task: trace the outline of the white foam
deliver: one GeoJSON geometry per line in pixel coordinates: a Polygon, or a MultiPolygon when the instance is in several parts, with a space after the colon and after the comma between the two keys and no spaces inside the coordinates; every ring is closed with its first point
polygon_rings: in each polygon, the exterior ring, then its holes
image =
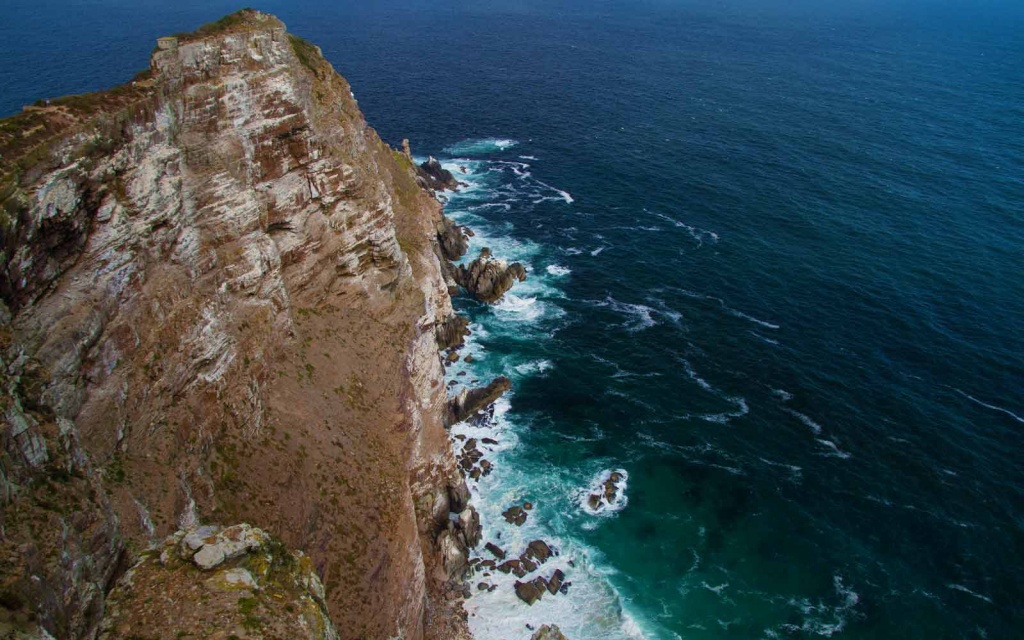
{"type": "Polygon", "coordinates": [[[820,454],[826,457],[834,457],[842,459],[849,459],[852,454],[841,450],[837,444],[831,440],[820,438],[816,438],[816,442],[828,449],[828,453],[820,454]]]}
{"type": "Polygon", "coordinates": [[[1000,406],[984,402],[970,395],[959,389],[953,389],[973,402],[981,406],[1007,415],[1018,422],[1024,423],[1024,418],[1009,410],[1000,406]]]}
{"type": "Polygon", "coordinates": [[[846,627],[849,617],[859,603],[861,597],[853,589],[845,586],[840,575],[833,575],[833,585],[838,601],[837,605],[831,606],[823,602],[813,603],[808,599],[793,600],[789,603],[796,606],[805,619],[801,625],[789,624],[783,624],[779,628],[791,632],[800,632],[826,637],[830,637],[843,631],[846,627]]]}
{"type": "Polygon", "coordinates": [[[656,323],[651,314],[657,310],[645,305],[621,302],[608,295],[603,301],[586,301],[598,307],[607,307],[618,313],[625,315],[628,319],[621,325],[631,332],[637,332],[655,326],[656,323]]]}
{"type": "Polygon", "coordinates": [[[623,469],[607,469],[599,473],[591,482],[587,488],[578,490],[576,494],[576,499],[581,509],[586,513],[593,516],[611,516],[623,510],[628,504],[626,493],[628,482],[628,473],[623,469]],[[612,473],[617,473],[621,475],[621,479],[617,484],[612,498],[608,499],[604,493],[604,483],[610,479],[612,473]],[[598,495],[600,499],[596,507],[591,507],[590,500],[591,495],[598,495]]]}
{"type": "Polygon", "coordinates": [[[784,409],[786,412],[795,417],[812,430],[815,435],[820,435],[822,432],[822,426],[803,413],[788,409],[784,409]]]}
{"type": "Polygon", "coordinates": [[[546,269],[547,273],[553,276],[558,277],[563,277],[569,275],[572,271],[568,268],[557,264],[547,265],[546,269]]]}
{"type": "Polygon", "coordinates": [[[553,364],[548,360],[539,360],[521,364],[514,367],[515,371],[522,375],[528,375],[538,373],[543,373],[553,368],[553,364]]]}
{"type": "Polygon", "coordinates": [[[604,251],[607,247],[606,246],[602,246],[595,249],[590,252],[590,255],[595,257],[597,256],[604,251]]]}
{"type": "Polygon", "coordinates": [[[509,319],[521,322],[532,322],[544,316],[544,305],[539,303],[536,297],[523,297],[507,292],[502,299],[492,307],[497,317],[501,319],[509,319]]]}
{"type": "Polygon", "coordinates": [[[950,589],[962,592],[988,603],[992,605],[993,601],[991,598],[978,593],[960,584],[951,584],[953,583],[945,585],[950,589]]]}
{"type": "Polygon", "coordinates": [[[705,241],[716,243],[720,240],[719,235],[715,232],[699,228],[661,213],[654,213],[652,214],[666,221],[671,223],[678,228],[684,229],[692,239],[698,243],[698,246],[702,246],[705,241]]]}
{"type": "Polygon", "coordinates": [[[737,310],[725,306],[727,312],[736,317],[744,319],[764,327],[776,330],[780,328],[779,325],[766,321],[757,318],[737,310]]]}
{"type": "Polygon", "coordinates": [[[496,152],[504,151],[519,144],[517,141],[511,139],[495,138],[481,138],[464,140],[445,148],[445,151],[454,155],[483,155],[496,152]]]}

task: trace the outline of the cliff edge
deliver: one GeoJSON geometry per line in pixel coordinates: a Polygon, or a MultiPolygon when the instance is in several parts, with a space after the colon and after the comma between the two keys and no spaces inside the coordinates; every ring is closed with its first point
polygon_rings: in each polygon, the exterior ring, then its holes
{"type": "Polygon", "coordinates": [[[288,33],[277,18],[247,9],[193,33],[159,40],[148,71],[117,90],[44,102],[0,123],[0,406],[4,418],[0,465],[0,631],[61,638],[97,637],[116,581],[165,537],[209,523],[251,523],[298,551],[323,588],[322,602],[341,638],[463,638],[465,614],[450,593],[460,592],[458,563],[442,561],[442,547],[457,555],[474,536],[462,523],[476,523],[442,423],[449,412],[437,339],[459,341],[449,295],[451,267],[444,260],[437,233],[451,227],[407,155],[387,147],[365,121],[348,86],[314,46],[288,33]]]}

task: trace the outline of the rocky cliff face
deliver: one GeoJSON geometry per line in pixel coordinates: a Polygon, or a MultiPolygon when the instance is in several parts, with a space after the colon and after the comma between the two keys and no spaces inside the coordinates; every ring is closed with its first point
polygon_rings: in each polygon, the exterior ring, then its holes
{"type": "Polygon", "coordinates": [[[437,237],[446,226],[437,200],[417,184],[417,171],[406,155],[388,148],[365,122],[347,85],[313,46],[287,33],[279,20],[247,10],[186,36],[160,39],[149,69],[130,85],[110,92],[57,100],[0,123],[0,295],[0,408],[4,416],[0,462],[0,607],[4,626],[69,639],[97,635],[113,580],[152,542],[201,523],[250,522],[303,552],[324,589],[323,601],[341,638],[458,637],[463,632],[456,606],[444,596],[449,577],[438,548],[467,533],[452,530],[450,511],[464,511],[466,494],[442,424],[447,408],[437,336],[451,344],[452,310],[437,237]]]}

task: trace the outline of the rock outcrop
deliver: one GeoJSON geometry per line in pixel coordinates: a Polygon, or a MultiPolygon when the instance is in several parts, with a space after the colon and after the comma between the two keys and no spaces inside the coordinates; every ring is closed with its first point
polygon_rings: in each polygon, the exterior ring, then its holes
{"type": "Polygon", "coordinates": [[[448,426],[461,422],[475,415],[480,411],[490,406],[505,393],[511,389],[511,381],[508,377],[500,376],[484,387],[469,389],[463,389],[460,393],[449,400],[445,423],[448,426]]]}
{"type": "Polygon", "coordinates": [[[431,156],[428,160],[417,166],[417,174],[422,186],[435,191],[441,191],[446,190],[457,191],[461,185],[451,172],[443,168],[440,162],[431,156]]]}
{"type": "Polygon", "coordinates": [[[455,261],[460,259],[467,253],[469,244],[469,232],[466,227],[458,225],[449,218],[443,217],[438,227],[437,234],[443,258],[449,261],[455,261]]]}
{"type": "MultiPolygon", "coordinates": [[[[314,46],[292,35],[272,16],[246,9],[191,34],[159,40],[148,71],[118,90],[59,99],[1,122],[0,136],[0,409],[4,416],[0,456],[0,605],[18,633],[48,633],[62,639],[92,638],[101,623],[108,584],[152,542],[203,521],[247,522],[308,553],[306,562],[325,587],[322,602],[342,637],[454,638],[466,635],[461,606],[450,598],[442,532],[463,486],[443,426],[451,418],[435,327],[452,317],[450,270],[437,234],[445,224],[437,198],[417,184],[418,172],[408,156],[385,145],[367,124],[346,84],[314,46]]],[[[216,545],[202,558],[212,572],[242,560],[216,545]]],[[[135,576],[160,584],[162,569],[146,558],[135,576]]],[[[199,567],[185,572],[204,590],[199,567]]]]}
{"type": "Polygon", "coordinates": [[[176,640],[182,638],[300,638],[304,640],[338,640],[339,636],[327,614],[324,588],[309,557],[300,552],[293,552],[261,530],[244,525],[230,527],[206,527],[188,532],[179,530],[159,545],[143,553],[139,561],[120,579],[108,598],[99,640],[142,638],[157,640],[176,640]],[[221,559],[212,565],[208,562],[210,549],[221,559]]]}
{"type": "Polygon", "coordinates": [[[449,316],[437,324],[435,328],[435,332],[438,348],[443,350],[462,346],[465,342],[465,338],[469,333],[469,320],[464,316],[457,314],[449,316]]]}
{"type": "Polygon", "coordinates": [[[455,281],[480,302],[491,303],[499,301],[514,284],[525,280],[527,275],[524,266],[517,262],[510,265],[504,260],[493,257],[489,248],[484,248],[476,259],[468,265],[460,265],[456,270],[454,276],[455,281]]]}

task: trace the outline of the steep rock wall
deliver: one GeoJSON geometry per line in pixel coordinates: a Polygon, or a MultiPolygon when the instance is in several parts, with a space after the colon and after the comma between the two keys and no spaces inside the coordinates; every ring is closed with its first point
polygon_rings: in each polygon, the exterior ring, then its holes
{"type": "Polygon", "coordinates": [[[453,312],[436,247],[441,205],[418,185],[409,158],[383,144],[362,117],[348,86],[312,45],[291,36],[274,17],[246,10],[188,36],[160,40],[148,72],[118,91],[59,100],[0,123],[0,183],[5,384],[2,470],[4,594],[30,593],[27,598],[0,598],[19,612],[37,603],[37,620],[58,637],[90,637],[102,615],[104,593],[121,565],[151,541],[200,522],[251,522],[307,553],[324,584],[330,614],[342,638],[445,637],[463,633],[443,593],[447,576],[437,554],[436,534],[447,521],[451,495],[463,492],[441,421],[446,399],[434,328],[453,312]],[[39,506],[39,488],[56,483],[66,488],[67,505],[39,506]],[[49,541],[32,537],[37,530],[64,532],[49,541]]]}

